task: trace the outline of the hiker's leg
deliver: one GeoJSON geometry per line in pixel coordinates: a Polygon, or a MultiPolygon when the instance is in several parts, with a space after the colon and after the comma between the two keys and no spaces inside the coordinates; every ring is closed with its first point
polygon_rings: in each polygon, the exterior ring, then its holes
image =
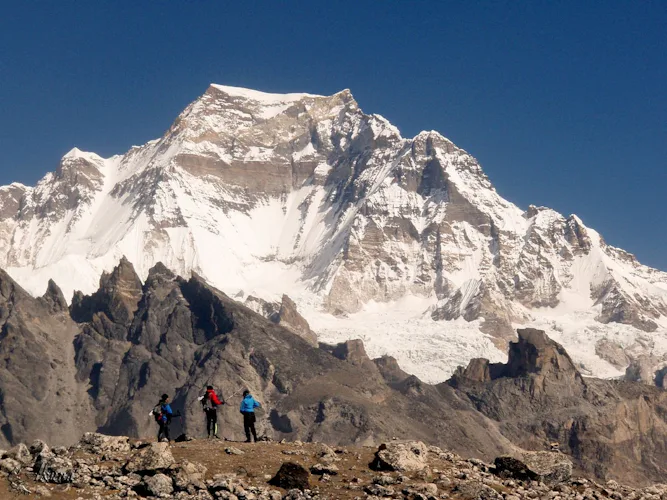
{"type": "Polygon", "coordinates": [[[213,409],[215,410],[211,410],[212,431],[214,437],[219,438],[218,433],[217,414],[217,410],[213,409]]]}
{"type": "Polygon", "coordinates": [[[246,441],[250,443],[251,437],[251,426],[250,415],[249,413],[245,413],[243,414],[244,422],[244,429],[246,436],[246,441]]]}
{"type": "Polygon", "coordinates": [[[208,410],[206,410],[205,415],[206,413],[207,429],[207,433],[208,437],[211,437],[212,429],[212,423],[211,412],[208,410]]]}
{"type": "Polygon", "coordinates": [[[251,431],[255,442],[257,442],[257,435],[255,427],[256,418],[254,413],[252,413],[251,416],[251,431]]]}

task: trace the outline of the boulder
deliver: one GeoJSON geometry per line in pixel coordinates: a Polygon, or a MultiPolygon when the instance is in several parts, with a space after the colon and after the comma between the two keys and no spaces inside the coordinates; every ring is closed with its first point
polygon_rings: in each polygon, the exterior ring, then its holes
{"type": "Polygon", "coordinates": [[[191,462],[184,459],[179,465],[171,469],[170,474],[173,479],[176,490],[186,490],[191,486],[197,489],[204,489],[205,485],[204,481],[207,468],[200,464],[191,462]]]}
{"type": "Polygon", "coordinates": [[[455,487],[454,492],[457,498],[468,500],[492,500],[501,499],[504,497],[501,495],[492,488],[478,481],[465,481],[460,483],[455,487]]]}
{"type": "Polygon", "coordinates": [[[417,441],[412,441],[408,442],[393,442],[381,445],[376,453],[373,461],[369,465],[371,469],[379,471],[396,471],[403,472],[424,470],[427,466],[427,458],[428,448],[423,442],[417,441]]]}
{"type": "Polygon", "coordinates": [[[323,464],[329,464],[340,461],[340,459],[332,448],[325,444],[321,444],[316,456],[320,459],[319,461],[323,464]]]}
{"type": "Polygon", "coordinates": [[[143,484],[146,491],[153,496],[158,496],[171,495],[174,490],[173,482],[170,477],[161,473],[159,473],[152,476],[144,477],[143,484]]]}
{"type": "Polygon", "coordinates": [[[67,458],[56,456],[52,456],[40,461],[39,468],[35,470],[36,474],[37,480],[42,482],[60,484],[72,482],[74,473],[72,461],[67,458]]]}
{"type": "Polygon", "coordinates": [[[296,489],[303,490],[310,488],[309,480],[310,474],[303,466],[293,462],[284,462],[277,473],[269,482],[271,485],[288,490],[296,489]]]}
{"type": "Polygon", "coordinates": [[[43,452],[49,452],[50,450],[49,446],[43,441],[38,439],[37,439],[30,445],[29,450],[32,455],[37,455],[43,452]]]}
{"type": "Polygon", "coordinates": [[[66,456],[68,453],[68,449],[63,446],[60,446],[52,448],[51,452],[57,456],[66,456]]]}
{"type": "Polygon", "coordinates": [[[181,434],[173,441],[178,442],[187,442],[192,441],[195,439],[193,437],[187,434],[183,433],[184,434],[181,434]]]}
{"type": "Polygon", "coordinates": [[[565,455],[555,452],[539,451],[541,452],[524,452],[517,457],[505,456],[495,458],[495,473],[501,477],[523,480],[532,480],[541,481],[547,484],[555,484],[564,482],[570,479],[572,472],[573,464],[565,455]]]}
{"type": "Polygon", "coordinates": [[[130,451],[131,447],[128,436],[109,436],[102,434],[91,432],[86,432],[80,440],[80,446],[90,452],[98,454],[118,452],[121,453],[125,453],[130,451]]]}
{"type": "Polygon", "coordinates": [[[7,458],[0,460],[0,471],[9,474],[18,474],[21,470],[22,466],[20,462],[14,459],[10,458],[7,458]]]}
{"type": "Polygon", "coordinates": [[[167,469],[175,463],[175,461],[170,449],[168,443],[151,443],[150,445],[135,452],[124,466],[125,473],[132,472],[152,472],[167,469]]]}
{"type": "Polygon", "coordinates": [[[9,451],[5,452],[4,457],[13,459],[19,462],[23,465],[27,466],[32,464],[33,458],[28,448],[25,444],[21,443],[8,450],[9,451]]]}

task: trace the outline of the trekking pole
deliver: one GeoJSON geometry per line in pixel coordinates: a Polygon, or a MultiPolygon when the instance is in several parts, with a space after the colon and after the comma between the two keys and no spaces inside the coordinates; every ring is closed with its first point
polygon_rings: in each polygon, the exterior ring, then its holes
{"type": "Polygon", "coordinates": [[[244,390],[244,388],[242,388],[238,390],[228,397],[231,399],[232,398],[244,390]]]}

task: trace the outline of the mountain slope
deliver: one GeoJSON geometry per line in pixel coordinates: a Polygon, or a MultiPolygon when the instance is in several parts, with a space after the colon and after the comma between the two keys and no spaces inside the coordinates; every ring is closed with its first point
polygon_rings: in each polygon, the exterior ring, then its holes
{"type": "Polygon", "coordinates": [[[239,391],[247,387],[263,403],[257,426],[259,433],[275,440],[323,441],[332,444],[377,444],[392,438],[417,439],[488,460],[519,448],[547,450],[553,441],[582,469],[601,478],[616,478],[635,483],[655,482],[665,477],[667,452],[667,391],[639,383],[584,378],[563,348],[538,330],[518,330],[519,342],[511,343],[507,365],[476,359],[446,383],[432,386],[403,371],[392,357],[369,359],[360,341],[315,347],[305,339],[226,296],[196,276],[185,280],[158,263],[143,284],[126,260],[100,279],[98,291],[90,295],[77,294],[68,311],[62,294],[53,282],[44,297],[32,298],[4,272],[0,278],[0,445],[44,439],[54,444],[71,444],[86,430],[144,438],[155,435],[155,423],[149,412],[162,392],[173,396],[173,408],[183,414],[173,422],[173,432],[204,436],[204,418],[198,398],[205,386],[212,383],[229,404],[217,409],[221,434],[236,441],[244,436],[238,411],[239,391]]]}
{"type": "Polygon", "coordinates": [[[254,296],[276,301],[285,293],[292,297],[321,339],[334,341],[363,336],[371,355],[394,354],[411,371],[431,381],[443,381],[457,365],[481,354],[499,361],[516,325],[537,325],[571,349],[586,374],[619,376],[634,357],[650,355],[655,369],[667,361],[667,274],[639,264],[632,255],[612,247],[575,216],[565,217],[549,209],[533,207],[524,212],[497,193],[475,159],[436,132],[423,132],[409,140],[381,116],[364,114],[348,90],[329,96],[267,93],[214,85],[185,110],[161,138],[109,159],[74,149],[34,189],[15,184],[0,189],[0,264],[33,294],[41,294],[52,277],[69,297],[75,289],[93,293],[100,272],[109,271],[125,255],[143,279],[158,261],[182,276],[193,271],[234,297],[254,296]]]}

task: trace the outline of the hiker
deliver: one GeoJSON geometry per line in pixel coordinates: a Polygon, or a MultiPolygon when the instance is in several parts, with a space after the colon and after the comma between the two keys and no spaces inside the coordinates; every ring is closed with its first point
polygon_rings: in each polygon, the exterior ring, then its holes
{"type": "Polygon", "coordinates": [[[208,385],[206,389],[206,393],[202,396],[201,400],[202,406],[206,416],[207,430],[208,438],[211,439],[212,435],[217,439],[220,439],[218,434],[217,413],[217,407],[221,405],[225,404],[224,397],[222,401],[220,401],[212,386],[208,385]]]}
{"type": "Polygon", "coordinates": [[[169,403],[169,396],[166,394],[162,394],[159,404],[155,406],[152,412],[159,427],[157,438],[158,442],[165,441],[170,442],[170,434],[169,427],[171,423],[173,412],[169,403]]]}
{"type": "Polygon", "coordinates": [[[243,393],[243,399],[240,406],[240,411],[243,415],[244,421],[244,428],[246,436],[246,442],[251,442],[251,432],[255,442],[257,442],[257,436],[255,426],[255,422],[256,420],[254,410],[256,408],[261,407],[260,403],[254,399],[247,388],[243,393]]]}

